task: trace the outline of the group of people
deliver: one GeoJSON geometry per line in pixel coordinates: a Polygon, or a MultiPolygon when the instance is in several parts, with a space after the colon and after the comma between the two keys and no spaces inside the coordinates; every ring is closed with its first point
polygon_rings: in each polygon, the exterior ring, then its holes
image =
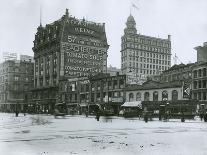
{"type": "Polygon", "coordinates": [[[200,116],[201,121],[203,121],[204,118],[204,122],[207,122],[207,113],[201,113],[200,116]]]}

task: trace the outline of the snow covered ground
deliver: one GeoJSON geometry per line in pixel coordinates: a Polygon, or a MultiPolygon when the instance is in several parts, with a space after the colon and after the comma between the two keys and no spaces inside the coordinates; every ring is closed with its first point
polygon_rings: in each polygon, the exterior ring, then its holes
{"type": "Polygon", "coordinates": [[[161,122],[157,120],[151,121],[147,123],[138,119],[127,119],[116,117],[106,119],[106,118],[101,117],[99,122],[92,116],[87,118],[84,116],[67,116],[63,118],[54,119],[54,116],[40,115],[25,115],[27,116],[20,115],[20,117],[14,117],[14,114],[8,114],[0,113],[0,155],[68,155],[72,154],[89,155],[135,155],[139,154],[154,155],[207,155],[207,123],[202,122],[199,120],[188,120],[183,123],[178,120],[171,120],[168,122],[161,122]]]}

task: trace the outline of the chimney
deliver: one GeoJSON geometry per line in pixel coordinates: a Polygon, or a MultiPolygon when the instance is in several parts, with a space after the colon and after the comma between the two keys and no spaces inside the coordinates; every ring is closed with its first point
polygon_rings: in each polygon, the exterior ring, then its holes
{"type": "Polygon", "coordinates": [[[168,40],[171,41],[171,35],[168,35],[168,40]]]}

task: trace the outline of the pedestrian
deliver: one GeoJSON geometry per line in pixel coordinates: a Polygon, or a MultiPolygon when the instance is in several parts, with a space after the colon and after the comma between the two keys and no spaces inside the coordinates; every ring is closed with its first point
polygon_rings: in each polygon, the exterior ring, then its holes
{"type": "Polygon", "coordinates": [[[181,122],[185,122],[184,113],[184,111],[183,113],[182,111],[181,122]]]}
{"type": "Polygon", "coordinates": [[[207,113],[205,113],[204,116],[204,122],[207,122],[207,113]]]}
{"type": "Polygon", "coordinates": [[[19,111],[17,109],[15,112],[15,116],[18,117],[19,113],[19,111]]]}
{"type": "Polygon", "coordinates": [[[101,111],[97,110],[96,115],[96,120],[99,121],[100,116],[100,112],[101,111]]]}
{"type": "Polygon", "coordinates": [[[202,122],[203,119],[203,115],[204,114],[200,113],[200,118],[202,122]]]}
{"type": "Polygon", "coordinates": [[[144,114],[144,120],[146,124],[148,121],[148,115],[146,111],[144,114]]]}
{"type": "Polygon", "coordinates": [[[85,113],[86,117],[88,117],[88,110],[86,110],[85,113]]]}

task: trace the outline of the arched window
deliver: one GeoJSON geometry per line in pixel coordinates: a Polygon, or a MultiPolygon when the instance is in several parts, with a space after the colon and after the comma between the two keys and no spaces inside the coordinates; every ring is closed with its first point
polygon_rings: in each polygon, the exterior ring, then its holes
{"type": "Polygon", "coordinates": [[[129,102],[134,100],[134,95],[135,94],[131,93],[129,95],[129,102]]]}
{"type": "Polygon", "coordinates": [[[144,101],[149,101],[149,96],[150,96],[149,92],[145,92],[144,95],[144,101]]]}
{"type": "Polygon", "coordinates": [[[156,91],[154,92],[153,93],[153,101],[158,101],[158,92],[156,91]]]}
{"type": "Polygon", "coordinates": [[[168,92],[167,91],[163,91],[162,94],[162,98],[163,102],[164,100],[168,100],[168,92]]]}
{"type": "Polygon", "coordinates": [[[197,78],[197,70],[194,70],[193,73],[193,77],[196,78],[197,78]]]}
{"type": "Polygon", "coordinates": [[[173,101],[178,100],[178,94],[177,90],[173,90],[172,93],[172,99],[173,101]]]}
{"type": "Polygon", "coordinates": [[[141,101],[141,93],[139,91],[136,95],[136,101],[141,101]]]}

